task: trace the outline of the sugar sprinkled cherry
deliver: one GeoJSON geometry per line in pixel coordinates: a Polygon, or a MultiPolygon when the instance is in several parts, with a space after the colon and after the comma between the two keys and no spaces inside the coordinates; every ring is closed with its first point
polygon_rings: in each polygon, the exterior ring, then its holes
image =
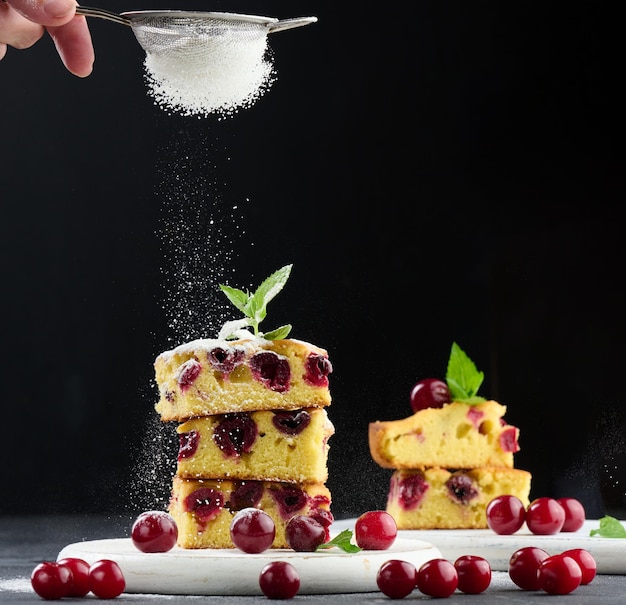
{"type": "Polygon", "coordinates": [[[117,562],[107,559],[102,559],[90,565],[89,578],[90,591],[96,596],[101,599],[111,599],[120,595],[125,589],[126,584],[123,573],[117,562]]]}
{"type": "Polygon", "coordinates": [[[441,380],[433,378],[428,378],[418,381],[413,387],[410,394],[410,403],[411,407],[414,412],[430,407],[435,408],[441,408],[445,403],[449,403],[451,399],[450,393],[447,384],[441,380]]]}
{"type": "Polygon", "coordinates": [[[135,520],[131,529],[131,539],[135,547],[141,551],[147,553],[167,552],[175,546],[178,536],[178,530],[177,525],[173,517],[164,511],[147,511],[140,514],[135,520]]]}
{"type": "Polygon", "coordinates": [[[561,553],[563,555],[567,555],[573,558],[578,563],[582,573],[581,584],[586,585],[590,583],[595,578],[597,571],[597,564],[595,559],[591,553],[585,549],[581,548],[572,548],[574,549],[569,549],[561,553]]]}
{"type": "Polygon", "coordinates": [[[71,571],[72,577],[71,587],[66,596],[80,598],[86,596],[89,591],[89,572],[90,566],[88,562],[80,558],[68,557],[57,561],[58,564],[66,567],[71,571]]]}
{"type": "Polygon", "coordinates": [[[539,497],[532,501],[526,509],[525,518],[526,524],[528,528],[532,533],[542,535],[551,535],[560,532],[565,522],[565,512],[563,508],[556,499],[548,497],[539,497]]]}
{"type": "Polygon", "coordinates": [[[230,525],[230,536],[233,543],[236,547],[245,552],[253,554],[260,553],[270,548],[275,538],[275,524],[272,518],[263,510],[251,507],[247,507],[237,512],[233,518],[230,525]]]}
{"type": "Polygon", "coordinates": [[[415,589],[417,580],[417,568],[411,563],[407,561],[396,559],[391,559],[386,561],[379,567],[376,578],[376,582],[379,589],[386,596],[393,599],[400,599],[406,597],[415,589]]]}
{"type": "Polygon", "coordinates": [[[454,564],[447,560],[442,558],[434,558],[422,564],[417,571],[416,585],[420,592],[426,595],[437,598],[442,598],[449,597],[456,589],[458,585],[458,574],[454,564]]]}
{"type": "Polygon", "coordinates": [[[581,568],[574,558],[563,554],[557,554],[544,559],[538,567],[537,576],[537,581],[540,589],[550,594],[557,594],[562,595],[571,593],[581,584],[582,576],[581,568]]]}
{"type": "Polygon", "coordinates": [[[577,531],[583,527],[585,521],[586,515],[585,509],[582,503],[577,499],[570,497],[557,498],[557,502],[561,505],[565,512],[565,520],[561,531],[566,532],[573,532],[577,531]]]}
{"type": "Polygon", "coordinates": [[[276,560],[270,562],[264,566],[260,573],[259,580],[259,585],[261,590],[265,596],[271,599],[291,599],[298,593],[300,586],[300,577],[295,567],[287,561],[276,560]]]}
{"type": "Polygon", "coordinates": [[[355,523],[354,532],[356,542],[359,547],[366,550],[386,550],[393,544],[397,536],[397,526],[394,518],[388,512],[381,510],[366,511],[358,517],[355,523]]]}
{"type": "Polygon", "coordinates": [[[289,547],[298,552],[313,552],[322,544],[326,541],[326,528],[318,521],[311,516],[303,515],[293,515],[285,527],[285,534],[289,547]]]}
{"type": "Polygon", "coordinates": [[[518,531],[524,523],[525,517],[525,509],[524,505],[520,499],[513,495],[501,495],[493,498],[488,504],[486,508],[486,517],[488,526],[496,533],[500,535],[509,535],[518,531]]]}
{"type": "Polygon", "coordinates": [[[516,585],[523,590],[534,591],[539,589],[537,574],[538,568],[542,561],[550,556],[548,552],[538,547],[527,546],[519,549],[514,552],[510,558],[508,569],[509,576],[516,585]]]}
{"type": "Polygon", "coordinates": [[[31,573],[30,579],[33,590],[42,598],[48,600],[57,600],[69,595],[72,583],[72,572],[68,567],[53,561],[43,561],[36,566],[31,573]]]}
{"type": "Polygon", "coordinates": [[[462,555],[455,560],[454,564],[458,577],[458,589],[467,594],[479,594],[485,591],[489,586],[491,582],[492,574],[491,566],[485,558],[474,555],[462,555]]]}

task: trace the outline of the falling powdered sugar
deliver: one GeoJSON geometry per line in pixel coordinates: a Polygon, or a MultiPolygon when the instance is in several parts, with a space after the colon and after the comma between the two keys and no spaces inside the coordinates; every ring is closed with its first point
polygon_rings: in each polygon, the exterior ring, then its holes
{"type": "Polygon", "coordinates": [[[228,116],[255,103],[269,88],[275,80],[273,56],[267,42],[267,29],[257,24],[227,22],[219,28],[204,32],[196,31],[189,35],[178,35],[164,41],[161,33],[157,44],[147,44],[156,50],[147,52],[144,64],[147,86],[157,105],[167,111],[189,116],[203,117],[212,114],[228,116]]]}

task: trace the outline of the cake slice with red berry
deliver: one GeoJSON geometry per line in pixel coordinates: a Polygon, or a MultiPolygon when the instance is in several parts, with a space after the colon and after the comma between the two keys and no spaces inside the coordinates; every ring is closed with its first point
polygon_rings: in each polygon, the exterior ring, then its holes
{"type": "Polygon", "coordinates": [[[155,373],[160,395],[156,409],[163,421],[182,421],[199,416],[270,409],[281,410],[294,410],[310,407],[327,407],[331,402],[328,377],[332,370],[327,351],[304,341],[289,339],[270,340],[265,337],[253,336],[249,333],[238,340],[214,339],[201,339],[186,343],[160,354],[155,361],[155,373]]]}
{"type": "Polygon", "coordinates": [[[502,421],[507,408],[494,401],[487,401],[474,405],[458,402],[447,403],[440,408],[428,408],[420,410],[411,416],[400,420],[372,422],[369,426],[369,444],[372,457],[382,468],[415,469],[428,467],[459,468],[502,467],[513,468],[513,454],[519,450],[518,441],[519,429],[502,421]]]}
{"type": "Polygon", "coordinates": [[[392,474],[386,507],[386,511],[393,516],[399,528],[404,529],[487,529],[486,507],[493,498],[503,495],[514,495],[527,507],[529,503],[531,474],[525,470],[505,468],[478,468],[462,470],[450,470],[436,467],[419,470],[397,470],[392,474]]]}
{"type": "Polygon", "coordinates": [[[235,479],[251,479],[306,483],[325,482],[328,477],[327,460],[329,447],[328,440],[334,433],[334,428],[324,408],[308,408],[296,410],[266,410],[250,412],[238,412],[194,418],[178,426],[179,448],[177,459],[177,476],[190,478],[211,476],[235,479]]]}
{"type": "Polygon", "coordinates": [[[499,495],[514,495],[527,505],[529,500],[531,473],[514,468],[514,455],[519,449],[519,429],[505,421],[506,406],[477,395],[484,376],[457,344],[453,342],[445,381],[429,378],[419,381],[412,389],[410,403],[414,413],[408,417],[396,420],[370,422],[368,430],[369,449],[373,459],[380,467],[393,469],[386,509],[394,518],[399,529],[466,529],[487,527],[486,508],[490,500],[499,495]]]}
{"type": "Polygon", "coordinates": [[[299,484],[263,481],[197,480],[174,477],[169,511],[178,526],[178,545],[183,548],[193,549],[206,548],[233,548],[229,530],[234,514],[245,508],[252,507],[261,509],[272,517],[277,530],[272,548],[289,548],[284,530],[287,523],[294,515],[311,516],[328,529],[334,519],[330,511],[331,495],[327,487],[320,483],[299,484]]]}

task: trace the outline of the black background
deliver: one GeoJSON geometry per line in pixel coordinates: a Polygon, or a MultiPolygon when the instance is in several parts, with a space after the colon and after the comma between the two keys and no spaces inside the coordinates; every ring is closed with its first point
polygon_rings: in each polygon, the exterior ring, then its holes
{"type": "Polygon", "coordinates": [[[516,466],[533,472],[533,496],[580,496],[592,516],[623,509],[623,488],[604,490],[624,454],[624,201],[623,45],[617,9],[604,4],[544,2],[437,2],[367,8],[363,3],[277,2],[100,3],[108,9],[179,8],[249,13],[279,17],[318,16],[318,24],[270,36],[278,80],[254,106],[226,119],[174,116],[154,105],[143,79],[144,54],[129,28],[90,18],[97,58],[93,75],[81,81],[65,71],[47,37],[25,52],[10,49],[0,66],[0,278],[2,438],[0,442],[3,483],[0,513],[129,511],[164,505],[171,471],[172,430],[156,419],[152,362],[159,352],[194,336],[214,337],[222,321],[239,317],[217,290],[218,282],[249,289],[287,262],[295,265],[285,290],[270,304],[264,329],[291,322],[293,336],[327,348],[334,366],[329,486],[337,518],[384,506],[390,472],[373,464],[367,446],[367,422],[408,416],[410,387],[421,377],[444,377],[451,342],[456,341],[487,375],[479,393],[508,405],[507,419],[522,429],[516,466]]]}

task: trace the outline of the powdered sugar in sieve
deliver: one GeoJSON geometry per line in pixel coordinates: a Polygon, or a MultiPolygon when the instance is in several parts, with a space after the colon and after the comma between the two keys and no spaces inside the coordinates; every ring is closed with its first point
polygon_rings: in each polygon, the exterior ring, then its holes
{"type": "Polygon", "coordinates": [[[118,14],[95,8],[80,6],[76,10],[77,14],[102,18],[131,26],[136,38],[146,53],[144,65],[148,87],[157,104],[166,110],[187,115],[205,116],[213,113],[228,115],[251,105],[268,90],[275,78],[273,56],[267,42],[267,34],[306,25],[317,21],[316,17],[308,17],[280,20],[274,18],[226,13],[182,11],[135,11],[118,14]]]}

